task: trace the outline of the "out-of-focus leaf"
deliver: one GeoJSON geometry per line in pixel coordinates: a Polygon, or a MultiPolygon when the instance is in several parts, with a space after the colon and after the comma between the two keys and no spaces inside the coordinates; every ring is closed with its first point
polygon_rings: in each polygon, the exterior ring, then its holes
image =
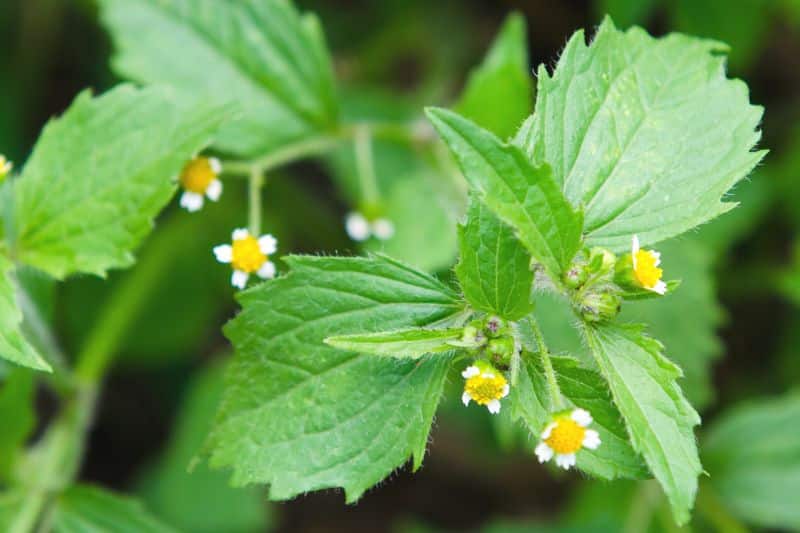
{"type": "Polygon", "coordinates": [[[611,17],[619,26],[625,28],[636,24],[643,25],[651,15],[655,7],[659,5],[659,0],[598,0],[594,2],[595,8],[595,12],[601,17],[607,15],[611,17]]]}
{"type": "Polygon", "coordinates": [[[710,483],[727,507],[744,521],[761,527],[790,530],[800,529],[800,509],[797,498],[800,493],[800,434],[797,430],[797,422],[800,418],[800,393],[796,391],[781,397],[756,401],[739,406],[726,413],[710,428],[703,447],[704,459],[710,475],[710,483]]]}
{"type": "Polygon", "coordinates": [[[50,371],[51,367],[36,351],[23,336],[20,327],[23,316],[18,304],[15,284],[13,280],[14,271],[12,262],[0,251],[0,357],[21,365],[38,370],[50,371]]]}
{"type": "Polygon", "coordinates": [[[728,44],[731,48],[730,53],[730,61],[734,67],[746,67],[754,60],[765,39],[777,2],[770,0],[738,0],[734,2],[728,2],[724,0],[678,0],[672,4],[672,15],[674,27],[678,30],[700,37],[717,39],[728,44]]]}
{"type": "Polygon", "coordinates": [[[511,137],[518,129],[524,120],[532,111],[533,95],[533,85],[529,67],[525,21],[520,14],[512,14],[506,20],[482,64],[471,73],[466,86],[454,108],[458,112],[503,139],[511,137]]]}
{"type": "Polygon", "coordinates": [[[15,183],[15,213],[18,253],[21,260],[58,278],[79,272],[105,276],[108,269],[129,267],[134,263],[133,250],[151,230],[153,218],[172,196],[175,186],[173,179],[189,159],[208,144],[227,113],[227,108],[197,105],[178,99],[174,93],[159,88],[137,89],[130,86],[122,86],[94,99],[89,92],[82,93],[62,116],[46,126],[21,176],[15,183]]]}
{"type": "Polygon", "coordinates": [[[629,249],[631,235],[638,234],[643,244],[651,244],[680,234],[731,209],[735,204],[720,201],[722,196],[737,182],[746,176],[765,154],[751,151],[761,136],[757,128],[764,109],[750,105],[747,85],[740,81],[725,78],[725,44],[674,33],[655,40],[638,26],[623,32],[616,29],[610,19],[605,20],[588,47],[582,30],[575,33],[569,41],[552,76],[544,65],[539,67],[535,114],[525,123],[514,141],[538,164],[548,164],[571,204],[584,208],[586,243],[620,252],[629,249]]]}
{"type": "Polygon", "coordinates": [[[530,256],[515,236],[513,230],[501,221],[485,206],[476,198],[472,198],[468,212],[466,224],[459,227],[460,258],[455,270],[466,299],[475,309],[499,316],[507,320],[517,320],[528,314],[534,308],[530,296],[533,279],[533,273],[530,266],[530,256]]]}
{"type": "Polygon", "coordinates": [[[224,329],[237,351],[228,374],[224,398],[209,442],[212,467],[233,469],[233,484],[268,483],[272,499],[286,499],[307,491],[342,486],[350,503],[413,455],[415,469],[421,465],[433,416],[451,359],[440,355],[417,360],[399,360],[341,351],[324,344],[323,339],[342,332],[370,332],[447,323],[462,315],[462,304],[454,292],[434,278],[388,258],[342,258],[294,256],[283,259],[291,268],[290,274],[240,293],[239,298],[243,311],[224,329]]]}
{"type": "Polygon", "coordinates": [[[265,530],[269,521],[268,506],[261,490],[251,488],[237,489],[229,487],[226,473],[211,470],[204,464],[198,464],[189,470],[192,459],[200,450],[211,427],[211,415],[217,407],[222,396],[223,384],[223,367],[212,367],[194,378],[176,418],[172,436],[166,452],[144,476],[138,492],[150,510],[167,523],[183,531],[198,533],[242,533],[265,530]]]}
{"type": "Polygon", "coordinates": [[[10,470],[19,452],[35,427],[36,419],[33,402],[35,389],[33,373],[26,369],[15,367],[0,380],[0,419],[2,426],[0,433],[0,481],[9,481],[10,470]]]}
{"type": "Polygon", "coordinates": [[[112,65],[120,75],[143,83],[171,85],[187,94],[220,104],[235,102],[240,106],[240,115],[222,128],[215,144],[223,150],[246,156],[263,154],[280,146],[327,129],[335,124],[337,112],[330,61],[317,19],[310,15],[301,16],[288,0],[247,0],[239,1],[195,0],[102,0],[103,20],[113,36],[117,50],[112,65]]]}
{"type": "Polygon", "coordinates": [[[136,501],[130,498],[88,485],[76,485],[66,490],[58,499],[53,511],[51,524],[54,533],[85,533],[89,532],[118,533],[176,533],[174,530],[161,523],[155,518],[136,501]]]}

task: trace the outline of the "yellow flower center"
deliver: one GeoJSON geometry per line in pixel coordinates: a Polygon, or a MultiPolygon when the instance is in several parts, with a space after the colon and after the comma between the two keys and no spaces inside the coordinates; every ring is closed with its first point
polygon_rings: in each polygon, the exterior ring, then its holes
{"type": "Polygon", "coordinates": [[[183,188],[188,191],[200,194],[204,194],[208,188],[209,184],[218,177],[214,171],[211,163],[209,159],[204,157],[198,157],[187,163],[182,172],[180,179],[183,188]]]}
{"type": "Polygon", "coordinates": [[[657,257],[651,251],[645,250],[640,250],[636,253],[635,262],[634,274],[639,283],[646,288],[653,288],[661,279],[663,271],[656,266],[657,257]]]}
{"type": "Polygon", "coordinates": [[[257,239],[249,235],[247,237],[233,241],[232,250],[232,265],[234,269],[250,273],[257,271],[269,258],[262,252],[258,243],[257,239]]]}
{"type": "Polygon", "coordinates": [[[493,373],[493,377],[488,378],[481,374],[468,378],[465,383],[465,390],[474,401],[481,405],[486,405],[493,400],[498,400],[503,397],[504,389],[507,384],[507,382],[503,375],[499,373],[493,373]]]}
{"type": "Polygon", "coordinates": [[[560,417],[555,420],[556,424],[549,436],[545,441],[548,446],[558,454],[569,454],[574,453],[581,449],[585,434],[585,428],[577,423],[569,417],[560,417]]]}

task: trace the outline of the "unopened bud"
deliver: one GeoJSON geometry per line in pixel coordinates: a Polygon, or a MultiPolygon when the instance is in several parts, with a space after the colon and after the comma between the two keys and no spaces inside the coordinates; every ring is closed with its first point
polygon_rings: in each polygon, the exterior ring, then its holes
{"type": "Polygon", "coordinates": [[[588,273],[586,265],[582,263],[573,263],[564,274],[563,277],[564,282],[568,288],[576,289],[582,286],[588,280],[588,273]]]}
{"type": "Polygon", "coordinates": [[[613,291],[604,291],[603,292],[591,293],[585,295],[580,304],[580,311],[583,318],[590,322],[598,322],[614,318],[619,312],[621,308],[621,297],[613,291]]]}

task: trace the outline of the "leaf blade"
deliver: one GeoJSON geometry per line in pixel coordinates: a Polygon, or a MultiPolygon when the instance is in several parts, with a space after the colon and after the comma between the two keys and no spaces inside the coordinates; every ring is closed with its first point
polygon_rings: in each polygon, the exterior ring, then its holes
{"type": "Polygon", "coordinates": [[[582,216],[571,207],[552,178],[548,166],[534,167],[526,157],[514,146],[502,144],[494,135],[455,113],[443,109],[429,108],[425,112],[457,159],[466,179],[488,207],[494,211],[500,219],[516,229],[519,240],[526,246],[534,259],[540,262],[557,284],[560,280],[559,276],[567,266],[581,245],[582,216]]]}
{"type": "Polygon", "coordinates": [[[124,85],[94,99],[87,91],[78,96],[66,112],[45,127],[21,176],[15,183],[15,213],[19,259],[60,279],[70,274],[79,272],[105,276],[108,269],[129,267],[134,261],[132,251],[152,228],[152,220],[172,196],[176,185],[172,180],[191,157],[207,145],[226,114],[227,108],[178,103],[174,94],[159,88],[137,89],[124,85]]]}
{"type": "Polygon", "coordinates": [[[681,374],[680,369],[662,356],[660,343],[642,334],[640,326],[586,326],[584,328],[587,341],[596,361],[608,384],[615,402],[625,420],[632,445],[642,456],[669,499],[676,521],[680,524],[687,523],[697,489],[697,479],[702,470],[692,427],[700,423],[699,416],[684,397],[676,381],[681,374]]]}
{"type": "Polygon", "coordinates": [[[25,338],[21,330],[21,326],[23,319],[23,314],[18,305],[15,285],[13,281],[13,263],[0,252],[0,356],[17,364],[38,370],[52,372],[50,365],[42,358],[25,338]]]}
{"type": "Polygon", "coordinates": [[[425,355],[454,350],[453,346],[447,341],[457,341],[463,334],[463,328],[434,329],[422,328],[409,328],[398,330],[372,333],[330,336],[324,339],[325,343],[335,348],[358,353],[390,357],[417,359],[425,355]]]}
{"type": "Polygon", "coordinates": [[[338,350],[324,344],[323,339],[340,331],[372,332],[385,328],[422,327],[461,313],[457,295],[434,278],[385,257],[365,258],[334,258],[294,256],[285,260],[291,267],[291,274],[242,293],[239,298],[244,310],[224,330],[236,348],[236,356],[228,376],[226,391],[209,443],[211,466],[232,468],[234,484],[269,483],[271,499],[287,499],[305,491],[343,486],[347,501],[353,501],[413,455],[415,468],[421,464],[433,415],[451,358],[439,356],[415,361],[371,357],[338,350]]]}

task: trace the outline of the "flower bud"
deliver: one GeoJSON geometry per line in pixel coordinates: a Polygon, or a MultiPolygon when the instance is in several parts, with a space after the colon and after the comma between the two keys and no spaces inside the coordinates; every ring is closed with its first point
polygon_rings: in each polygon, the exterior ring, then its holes
{"type": "Polygon", "coordinates": [[[590,322],[598,322],[614,318],[619,312],[621,308],[621,297],[616,293],[610,290],[605,290],[601,292],[589,293],[585,295],[580,303],[580,312],[583,318],[590,322]]]}
{"type": "Polygon", "coordinates": [[[563,280],[567,288],[576,289],[582,286],[587,280],[589,275],[586,264],[582,262],[574,262],[563,275],[563,280]]]}
{"type": "Polygon", "coordinates": [[[513,337],[509,336],[502,337],[490,340],[487,347],[488,352],[500,363],[507,365],[514,351],[514,345],[515,345],[513,337]]]}
{"type": "Polygon", "coordinates": [[[500,318],[496,316],[492,316],[486,320],[485,327],[486,333],[490,338],[494,338],[500,335],[505,331],[506,327],[505,321],[500,318]]]}

